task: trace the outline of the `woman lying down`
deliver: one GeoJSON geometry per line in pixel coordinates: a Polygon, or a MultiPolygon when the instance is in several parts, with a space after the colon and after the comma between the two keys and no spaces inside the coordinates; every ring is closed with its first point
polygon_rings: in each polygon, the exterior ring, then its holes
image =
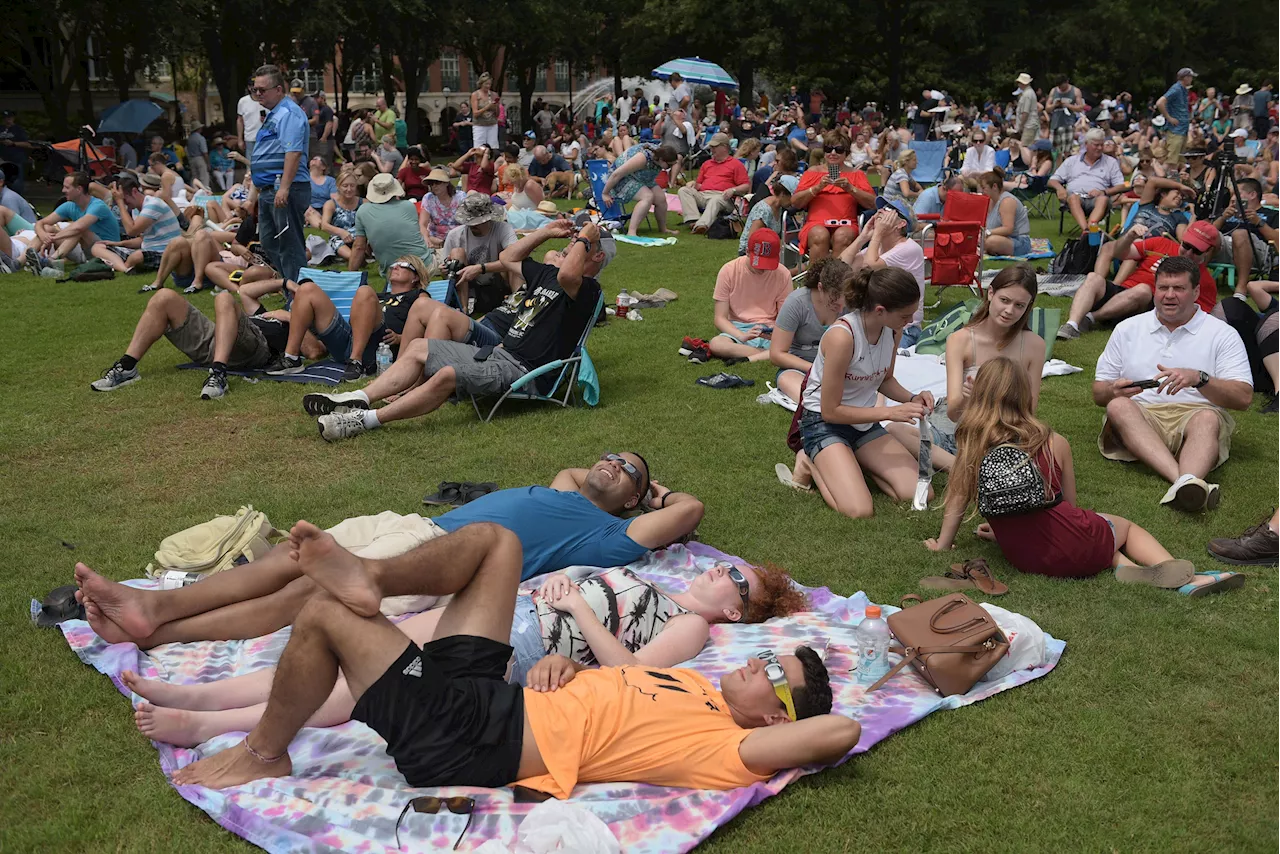
{"type": "MultiPolygon", "coordinates": [[[[641,579],[624,567],[607,570],[576,583],[562,572],[548,577],[540,588],[517,598],[510,641],[514,651],[508,681],[537,690],[551,690],[551,685],[537,685],[539,672],[530,680],[530,671],[542,657],[557,653],[584,667],[635,664],[670,667],[696,656],[704,646],[714,623],[758,623],[804,610],[807,602],[785,571],[775,567],[754,567],[722,561],[695,577],[684,592],[671,593],[641,579]]],[[[134,712],[138,729],[152,740],[190,748],[224,733],[250,731],[256,726],[267,703],[275,668],[266,668],[249,674],[206,683],[181,685],[143,678],[128,670],[121,675],[127,687],[145,699],[134,712]]],[[[329,728],[349,721],[355,702],[341,674],[333,691],[305,726],[329,728]]],[[[397,624],[416,645],[432,640],[443,608],[417,614],[397,624]]]]}

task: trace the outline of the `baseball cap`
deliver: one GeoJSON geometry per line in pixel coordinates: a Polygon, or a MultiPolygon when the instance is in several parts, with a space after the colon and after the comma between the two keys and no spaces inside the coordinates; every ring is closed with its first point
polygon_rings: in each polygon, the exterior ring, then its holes
{"type": "Polygon", "coordinates": [[[779,265],[781,242],[779,235],[771,229],[765,228],[757,228],[748,238],[747,255],[751,268],[761,270],[776,270],[779,265]]]}
{"type": "Polygon", "coordinates": [[[534,131],[531,130],[524,133],[524,138],[531,139],[536,139],[536,135],[534,131]]]}
{"type": "Polygon", "coordinates": [[[1183,67],[1178,71],[1176,76],[1180,78],[1180,77],[1189,75],[1194,77],[1199,76],[1189,67],[1183,67]]]}
{"type": "Polygon", "coordinates": [[[300,79],[295,79],[291,81],[291,87],[290,91],[293,93],[300,93],[304,91],[304,82],[300,79]]]}
{"type": "Polygon", "coordinates": [[[1248,130],[1244,128],[1238,128],[1232,132],[1229,136],[1235,138],[1248,138],[1248,130]]]}
{"type": "Polygon", "coordinates": [[[1215,250],[1219,247],[1221,237],[1217,228],[1210,222],[1206,220],[1197,220],[1188,226],[1182,237],[1183,242],[1195,247],[1202,252],[1215,250]]]}
{"type": "Polygon", "coordinates": [[[915,220],[912,209],[901,199],[888,199],[883,196],[876,197],[876,206],[877,210],[882,210],[885,208],[891,208],[908,224],[910,232],[915,230],[915,220]]]}
{"type": "Polygon", "coordinates": [[[716,132],[711,138],[709,142],[710,147],[714,147],[722,145],[731,145],[731,139],[727,134],[720,132],[716,132]]]}

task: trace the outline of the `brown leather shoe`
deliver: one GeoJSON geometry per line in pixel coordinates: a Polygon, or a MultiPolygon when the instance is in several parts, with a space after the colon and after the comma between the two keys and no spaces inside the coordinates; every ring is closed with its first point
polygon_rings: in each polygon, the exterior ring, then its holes
{"type": "Polygon", "coordinates": [[[1280,538],[1270,528],[1267,520],[1249,529],[1237,538],[1217,538],[1210,541],[1207,546],[1208,553],[1217,560],[1234,565],[1276,566],[1280,560],[1280,538]]]}

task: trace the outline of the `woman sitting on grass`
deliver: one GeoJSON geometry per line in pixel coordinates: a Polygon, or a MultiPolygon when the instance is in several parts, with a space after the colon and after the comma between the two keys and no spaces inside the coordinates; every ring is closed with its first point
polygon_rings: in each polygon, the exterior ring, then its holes
{"type": "Polygon", "coordinates": [[[959,452],[948,481],[942,529],[938,537],[924,542],[933,551],[951,550],[966,510],[978,499],[982,468],[993,469],[990,479],[998,486],[1008,482],[999,472],[1007,467],[1016,481],[1017,465],[987,455],[995,449],[1016,448],[1032,460],[1046,488],[1038,507],[1010,515],[991,516],[978,530],[979,537],[996,541],[1008,562],[1020,571],[1064,578],[1088,578],[1114,567],[1117,581],[1175,589],[1186,595],[1198,596],[1243,586],[1244,576],[1229,572],[1196,573],[1191,561],[1176,560],[1148,531],[1123,518],[1082,508],[1076,505],[1076,486],[1070,444],[1034,415],[1034,400],[1024,367],[1007,358],[999,357],[988,361],[978,372],[957,430],[959,452]]]}
{"type": "Polygon", "coordinates": [[[802,382],[812,367],[822,336],[843,312],[845,289],[854,274],[851,267],[840,259],[826,258],[812,263],[799,287],[792,291],[781,307],[770,339],[769,358],[779,369],[775,381],[778,388],[795,402],[800,400],[802,382]]]}
{"type": "MultiPolygon", "coordinates": [[[[982,304],[968,325],[947,337],[946,344],[947,395],[929,421],[933,445],[931,458],[934,468],[940,471],[950,471],[956,451],[956,424],[964,411],[971,393],[973,379],[982,365],[994,358],[1008,357],[1024,370],[1030,390],[1032,412],[1037,407],[1046,349],[1045,341],[1027,327],[1038,291],[1036,273],[1028,263],[1020,262],[1000,271],[985,290],[982,304]]],[[[914,454],[918,456],[919,430],[908,423],[892,423],[887,430],[914,454]]]]}
{"type": "Polygon", "coordinates": [[[837,320],[823,336],[803,394],[799,426],[804,449],[797,455],[793,484],[803,488],[815,482],[830,508],[855,519],[873,516],[873,504],[863,469],[893,501],[911,500],[917,481],[917,462],[879,423],[884,420],[910,422],[920,419],[932,409],[934,400],[928,391],[913,395],[896,380],[893,373],[897,342],[920,302],[920,289],[914,277],[903,269],[887,267],[873,270],[864,268],[844,288],[844,302],[850,312],[837,320]],[[880,393],[902,405],[890,407],[876,406],[880,393]]]}
{"type": "MultiPolygon", "coordinates": [[[[549,576],[537,591],[517,598],[510,643],[514,649],[509,681],[539,690],[551,690],[553,686],[527,683],[526,674],[544,655],[557,654],[570,658],[578,668],[634,664],[668,668],[697,655],[707,641],[712,623],[759,623],[806,609],[806,600],[785,571],[772,566],[756,567],[719,562],[693,579],[684,592],[668,592],[637,577],[625,567],[613,568],[575,584],[563,572],[549,576]]],[[[126,672],[121,676],[131,690],[148,700],[135,710],[138,729],[154,740],[188,748],[227,732],[252,730],[263,712],[271,688],[274,667],[252,673],[202,684],[176,685],[126,672]]],[[[315,727],[335,726],[348,721],[355,701],[340,675],[332,694],[306,724],[315,727]]],[[[414,643],[424,644],[433,638],[443,607],[412,616],[397,625],[414,643]]]]}
{"type": "Polygon", "coordinates": [[[343,172],[338,182],[336,194],[325,203],[322,212],[321,229],[329,235],[328,243],[331,250],[346,262],[351,256],[351,247],[353,243],[356,212],[364,201],[358,194],[358,184],[354,172],[343,172]]]}

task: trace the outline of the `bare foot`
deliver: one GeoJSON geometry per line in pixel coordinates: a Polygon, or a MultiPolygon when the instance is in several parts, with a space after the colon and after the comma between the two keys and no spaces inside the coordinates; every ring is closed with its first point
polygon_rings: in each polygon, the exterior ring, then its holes
{"type": "Polygon", "coordinates": [[[194,704],[192,697],[194,686],[175,684],[163,681],[143,678],[133,671],[123,671],[120,678],[132,692],[160,706],[178,709],[202,709],[199,705],[194,704]]]}
{"type": "Polygon", "coordinates": [[[287,752],[273,761],[264,763],[254,758],[246,748],[245,741],[219,753],[186,766],[174,773],[173,782],[177,785],[196,785],[219,789],[236,786],[259,779],[290,776],[292,769],[291,762],[287,752]]]}
{"type": "Polygon", "coordinates": [[[805,486],[811,486],[813,482],[811,467],[807,455],[801,453],[797,455],[792,478],[795,483],[805,486]]]}
{"type": "Polygon", "coordinates": [[[149,591],[141,591],[107,579],[100,575],[83,563],[77,563],[74,572],[76,584],[80,589],[77,598],[83,603],[86,598],[92,599],[103,617],[129,636],[130,639],[147,637],[154,633],[160,624],[152,613],[149,600],[151,595],[149,591]]]}
{"type": "Polygon", "coordinates": [[[304,573],[358,615],[369,617],[379,613],[381,593],[365,568],[362,560],[339,545],[333,536],[304,520],[300,520],[289,532],[290,556],[304,573]]]}
{"type": "Polygon", "coordinates": [[[95,633],[103,640],[109,644],[133,643],[144,649],[141,641],[122,629],[119,625],[107,618],[95,600],[86,596],[81,599],[86,611],[86,619],[95,633]]]}
{"type": "Polygon", "coordinates": [[[680,233],[679,231],[671,229],[663,229],[662,233],[668,235],[679,235],[680,233]]]}
{"type": "Polygon", "coordinates": [[[223,734],[217,727],[207,725],[211,716],[207,713],[182,709],[157,707],[149,703],[144,703],[135,708],[135,723],[139,731],[154,741],[187,748],[194,747],[214,737],[223,734]]]}

